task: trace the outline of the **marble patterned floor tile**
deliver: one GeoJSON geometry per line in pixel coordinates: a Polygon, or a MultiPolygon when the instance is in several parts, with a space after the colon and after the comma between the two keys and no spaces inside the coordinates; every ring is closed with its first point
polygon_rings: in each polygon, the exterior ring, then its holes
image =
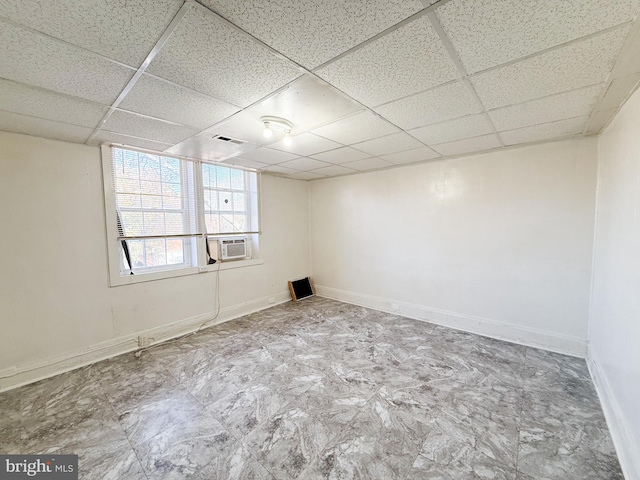
{"type": "Polygon", "coordinates": [[[611,480],[624,479],[609,432],[605,429],[591,426],[580,426],[560,424],[552,426],[543,419],[524,418],[521,425],[518,459],[518,472],[540,480],[611,480]]]}
{"type": "Polygon", "coordinates": [[[222,478],[291,479],[295,478],[518,479],[617,479],[622,477],[602,410],[584,360],[526,347],[315,296],[299,302],[291,302],[205,328],[198,332],[151,348],[138,358],[128,354],[0,394],[0,453],[80,453],[83,478],[106,478],[103,470],[109,470],[114,478],[222,478]]]}
{"type": "Polygon", "coordinates": [[[286,408],[258,426],[241,440],[243,445],[272,473],[279,479],[297,478],[335,434],[337,427],[331,418],[306,411],[294,405],[286,408]]]}
{"type": "Polygon", "coordinates": [[[117,412],[119,421],[127,437],[132,444],[139,444],[171,427],[196,419],[205,413],[205,409],[195,398],[185,391],[176,390],[162,393],[148,399],[143,403],[117,412]]]}
{"type": "Polygon", "coordinates": [[[219,422],[209,415],[204,415],[197,419],[172,427],[147,441],[135,447],[135,451],[149,479],[171,480],[176,479],[265,479],[273,478],[269,472],[259,463],[250,454],[219,422]]]}
{"type": "Polygon", "coordinates": [[[339,433],[301,474],[298,479],[337,478],[369,478],[402,479],[407,475],[420,450],[422,439],[431,428],[431,424],[434,420],[433,411],[428,408],[406,402],[394,404],[376,395],[354,418],[350,424],[339,433]]]}
{"type": "Polygon", "coordinates": [[[59,454],[78,454],[78,471],[80,480],[118,480],[122,479],[133,480],[146,480],[147,477],[134,451],[127,440],[112,442],[84,448],[75,448],[71,450],[64,449],[54,453],[59,454]]]}
{"type": "Polygon", "coordinates": [[[486,428],[481,432],[474,428],[463,418],[454,417],[444,412],[435,421],[433,427],[427,434],[419,455],[416,459],[408,476],[411,479],[425,478],[432,479],[511,479],[515,479],[518,441],[518,432],[514,425],[508,439],[499,424],[494,424],[494,428],[486,428]]]}

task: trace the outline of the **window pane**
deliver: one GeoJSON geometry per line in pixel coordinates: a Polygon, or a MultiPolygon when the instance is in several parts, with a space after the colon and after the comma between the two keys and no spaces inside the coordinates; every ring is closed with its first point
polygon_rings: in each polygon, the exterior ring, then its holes
{"type": "Polygon", "coordinates": [[[180,213],[174,213],[166,212],[165,217],[166,231],[162,233],[171,234],[179,234],[184,231],[183,224],[183,215],[180,213]]]}
{"type": "Polygon", "coordinates": [[[231,171],[231,188],[237,190],[244,190],[244,171],[235,169],[231,171]]]}
{"type": "Polygon", "coordinates": [[[131,194],[116,194],[116,202],[119,208],[141,208],[141,198],[139,195],[131,194]]]}
{"type": "Polygon", "coordinates": [[[132,267],[142,267],[146,266],[144,256],[144,245],[142,240],[128,240],[127,243],[131,259],[132,267]]]}
{"type": "Polygon", "coordinates": [[[243,212],[246,210],[245,201],[245,194],[243,193],[233,193],[233,208],[234,212],[243,212]]]}
{"type": "Polygon", "coordinates": [[[181,175],[180,174],[180,162],[178,159],[163,157],[161,163],[162,173],[161,177],[163,182],[179,183],[181,175]]]}
{"type": "Polygon", "coordinates": [[[231,185],[230,184],[230,169],[225,167],[216,167],[217,173],[217,187],[221,189],[230,189],[231,185]]]}
{"type": "Polygon", "coordinates": [[[233,215],[229,214],[222,214],[224,215],[220,215],[220,224],[221,222],[220,229],[221,233],[233,233],[234,231],[233,223],[234,219],[233,220],[233,215]]]}
{"type": "Polygon", "coordinates": [[[163,207],[163,200],[162,196],[152,195],[144,195],[139,198],[141,198],[142,208],[149,209],[157,209],[161,210],[163,207]]]}
{"type": "Polygon", "coordinates": [[[160,161],[159,157],[150,155],[141,154],[139,161],[140,171],[140,178],[144,180],[157,181],[161,181],[160,165],[160,161]]]}
{"type": "Polygon", "coordinates": [[[179,264],[184,262],[184,240],[178,239],[166,239],[167,251],[167,264],[171,265],[174,264],[179,264]]]}
{"type": "Polygon", "coordinates": [[[207,233],[216,233],[220,232],[220,223],[219,214],[205,214],[205,221],[206,225],[207,233]]]}
{"type": "Polygon", "coordinates": [[[165,234],[164,213],[162,212],[143,212],[144,228],[146,235],[161,235],[165,234]]]}
{"type": "Polygon", "coordinates": [[[128,236],[134,236],[143,235],[144,229],[144,225],[143,216],[142,212],[135,212],[122,211],[120,214],[121,221],[123,228],[124,234],[128,236]]]}
{"type": "Polygon", "coordinates": [[[116,193],[123,193],[140,194],[140,183],[138,179],[120,178],[116,178],[115,187],[116,193]]]}
{"type": "Polygon", "coordinates": [[[145,240],[146,252],[146,265],[150,267],[153,266],[159,266],[166,265],[166,248],[164,239],[152,239],[148,240],[145,240]]]}
{"type": "Polygon", "coordinates": [[[219,210],[222,211],[231,211],[232,209],[232,197],[230,192],[219,192],[219,210]]]}
{"type": "Polygon", "coordinates": [[[140,182],[140,191],[142,194],[161,195],[162,193],[162,183],[158,182],[142,180],[140,182]]]}
{"type": "Polygon", "coordinates": [[[247,229],[246,226],[246,215],[234,215],[233,219],[235,231],[244,231],[247,229]]]}

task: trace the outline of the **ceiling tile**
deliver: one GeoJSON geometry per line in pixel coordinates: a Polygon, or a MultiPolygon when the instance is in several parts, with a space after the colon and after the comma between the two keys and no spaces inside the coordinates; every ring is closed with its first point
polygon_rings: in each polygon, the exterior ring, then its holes
{"type": "Polygon", "coordinates": [[[371,155],[349,147],[343,147],[318,154],[312,155],[313,158],[324,161],[336,164],[340,164],[369,157],[371,155]]]}
{"type": "Polygon", "coordinates": [[[484,114],[477,114],[463,117],[424,127],[422,127],[408,131],[408,133],[427,144],[437,144],[478,136],[485,134],[492,133],[493,129],[484,114]]]}
{"type": "Polygon", "coordinates": [[[138,68],[183,4],[182,0],[138,0],[134,1],[122,0],[66,0],[44,1],[2,0],[0,4],[0,15],[26,26],[92,51],[138,68]]]}
{"type": "Polygon", "coordinates": [[[498,131],[509,130],[569,118],[590,114],[602,91],[603,85],[599,84],[593,86],[537,99],[529,102],[513,105],[488,112],[498,131]]]}
{"type": "Polygon", "coordinates": [[[301,72],[286,61],[278,57],[234,29],[203,7],[198,6],[186,14],[163,48],[149,66],[148,72],[232,104],[245,107],[269,94],[299,76],[301,72]]]}
{"type": "Polygon", "coordinates": [[[464,82],[456,82],[381,106],[375,109],[381,115],[402,128],[407,129],[437,123],[454,118],[480,112],[481,108],[464,82]]]}
{"type": "Polygon", "coordinates": [[[422,17],[374,41],[317,71],[318,75],[349,95],[368,106],[373,107],[447,82],[459,77],[458,70],[443,46],[439,38],[425,17],[422,17]]]}
{"type": "Polygon", "coordinates": [[[10,112],[0,111],[0,130],[65,141],[77,143],[84,143],[92,133],[93,129],[89,128],[66,124],[20,114],[10,112]]]}
{"type": "Polygon", "coordinates": [[[330,166],[330,163],[323,162],[309,158],[300,158],[279,164],[286,168],[290,168],[295,170],[304,171],[314,170],[320,168],[330,166]]]}
{"type": "Polygon", "coordinates": [[[381,158],[393,164],[398,164],[411,163],[434,159],[440,157],[439,154],[428,147],[422,147],[420,148],[414,149],[382,156],[381,158]]]}
{"type": "Polygon", "coordinates": [[[49,37],[31,32],[0,20],[0,77],[18,82],[32,85],[109,105],[114,101],[132,76],[134,71],[76,47],[59,42],[49,37]]]}
{"type": "Polygon", "coordinates": [[[237,107],[213,98],[148,75],[143,75],[120,104],[120,108],[174,122],[195,127],[199,129],[204,129],[224,119],[238,111],[237,107]]]}
{"type": "Polygon", "coordinates": [[[432,148],[444,156],[459,155],[469,153],[473,153],[490,149],[501,147],[501,145],[495,134],[491,134],[455,141],[432,146],[432,148]]]}
{"type": "Polygon", "coordinates": [[[520,58],[617,25],[632,20],[638,12],[638,0],[628,0],[604,1],[600,0],[563,1],[553,0],[537,0],[533,2],[527,2],[508,0],[456,0],[446,3],[435,11],[439,20],[468,72],[473,73],[520,58]]]}
{"type": "Polygon", "coordinates": [[[102,130],[98,130],[93,138],[89,143],[94,144],[100,144],[104,142],[109,143],[113,143],[142,148],[162,152],[173,145],[169,144],[127,135],[102,130]]]}
{"type": "Polygon", "coordinates": [[[265,168],[267,165],[263,163],[250,160],[238,157],[234,157],[226,160],[222,163],[232,165],[259,170],[265,168]]]}
{"type": "Polygon", "coordinates": [[[353,162],[350,162],[344,165],[345,167],[355,169],[353,170],[363,171],[383,168],[392,166],[393,164],[386,161],[380,158],[374,157],[373,157],[353,162]]]}
{"type": "Polygon", "coordinates": [[[620,107],[628,97],[635,89],[640,79],[640,74],[635,74],[613,80],[609,86],[603,98],[596,106],[596,110],[606,110],[620,107]]]}
{"type": "Polygon", "coordinates": [[[269,147],[303,156],[311,155],[333,149],[340,147],[341,145],[337,143],[317,136],[311,133],[303,133],[303,134],[292,137],[292,145],[286,145],[281,141],[271,145],[269,147]]]}
{"type": "Polygon", "coordinates": [[[618,111],[618,109],[609,109],[611,110],[606,110],[594,112],[591,116],[589,120],[588,125],[586,132],[587,135],[591,135],[595,134],[600,133],[603,128],[605,128],[618,111]]]}
{"type": "Polygon", "coordinates": [[[506,145],[510,145],[533,142],[558,138],[565,136],[580,134],[583,132],[588,120],[589,116],[581,116],[583,117],[572,118],[524,128],[501,132],[500,135],[506,145]]]}
{"type": "Polygon", "coordinates": [[[575,89],[605,81],[612,67],[616,56],[628,32],[628,27],[624,27],[541,54],[513,64],[473,76],[470,79],[486,109],[490,109],[518,103],[552,94],[575,89]]]}
{"type": "Polygon", "coordinates": [[[401,130],[370,112],[366,111],[359,114],[354,115],[313,130],[313,133],[328,139],[347,145],[376,138],[398,132],[401,130]]]}
{"type": "Polygon", "coordinates": [[[378,156],[402,151],[420,147],[424,145],[409,135],[401,131],[400,133],[394,134],[388,136],[375,139],[353,145],[353,147],[374,156],[378,156]]]}
{"type": "Polygon", "coordinates": [[[267,165],[264,169],[266,171],[283,174],[292,174],[297,173],[297,170],[289,168],[283,167],[280,165],[267,165]]]}
{"type": "Polygon", "coordinates": [[[423,5],[418,1],[408,1],[368,0],[366,6],[356,2],[334,0],[320,4],[312,1],[284,0],[239,2],[235,0],[203,0],[202,3],[288,57],[308,68],[312,68],[321,64],[401,21],[421,9],[423,5]]]}
{"type": "Polygon", "coordinates": [[[90,101],[63,95],[50,91],[6,80],[0,79],[0,110],[8,111],[65,123],[93,128],[101,121],[108,109],[107,107],[90,101]]]}
{"type": "Polygon", "coordinates": [[[311,180],[326,178],[326,176],[322,174],[313,172],[298,172],[300,173],[296,173],[288,175],[287,174],[287,178],[306,181],[311,180]]]}
{"type": "Polygon", "coordinates": [[[197,133],[196,130],[186,127],[123,111],[117,110],[112,113],[103,126],[103,129],[112,132],[125,134],[166,143],[175,144],[197,133]]]}
{"type": "Polygon", "coordinates": [[[356,170],[348,168],[338,165],[331,165],[331,166],[320,168],[312,171],[316,173],[329,176],[346,175],[344,174],[356,173],[356,170]]]}
{"type": "Polygon", "coordinates": [[[242,154],[241,157],[243,158],[267,164],[275,164],[280,163],[298,158],[300,156],[294,154],[264,147],[242,154]]]}

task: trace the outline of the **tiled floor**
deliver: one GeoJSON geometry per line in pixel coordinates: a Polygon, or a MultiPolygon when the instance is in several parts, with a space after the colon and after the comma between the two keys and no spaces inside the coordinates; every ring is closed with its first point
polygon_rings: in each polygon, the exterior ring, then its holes
{"type": "Polygon", "coordinates": [[[0,395],[0,453],[79,453],[81,478],[112,479],[319,479],[530,479],[623,479],[601,409],[584,361],[469,334],[317,297],[286,304],[237,320],[146,352],[139,360],[128,354],[0,395]]]}

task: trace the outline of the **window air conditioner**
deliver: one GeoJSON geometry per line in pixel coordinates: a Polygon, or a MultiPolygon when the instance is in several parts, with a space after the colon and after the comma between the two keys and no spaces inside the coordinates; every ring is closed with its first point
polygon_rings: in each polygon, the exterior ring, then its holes
{"type": "Polygon", "coordinates": [[[243,259],[249,257],[248,251],[247,240],[246,236],[241,238],[233,238],[219,239],[221,255],[221,260],[228,260],[243,259]]]}

